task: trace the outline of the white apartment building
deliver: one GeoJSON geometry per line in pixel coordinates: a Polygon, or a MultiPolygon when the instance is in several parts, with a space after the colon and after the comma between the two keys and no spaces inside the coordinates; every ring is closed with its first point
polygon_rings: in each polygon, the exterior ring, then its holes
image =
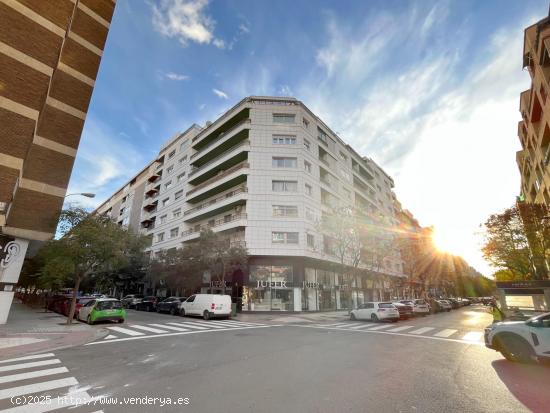
{"type": "MultiPolygon", "coordinates": [[[[364,265],[362,275],[344,277],[333,270],[338,259],[332,254],[318,224],[323,214],[338,206],[351,206],[366,216],[397,225],[394,209],[393,180],[371,159],[362,157],[346,144],[301,102],[293,98],[252,97],[244,99],[216,120],[202,128],[196,125],[177,135],[162,147],[156,160],[148,168],[140,219],[141,230],[152,236],[151,252],[179,247],[198,238],[203,227],[225,234],[230,241],[245,244],[250,256],[248,269],[234,274],[226,283],[232,294],[242,298],[243,311],[313,311],[343,309],[370,300],[391,298],[393,282],[402,278],[402,263],[397,249],[384,260],[383,267],[374,269],[364,265]]],[[[202,287],[211,290],[213,282],[202,287]]],[[[97,210],[101,213],[108,210],[102,206],[97,210]]]]}

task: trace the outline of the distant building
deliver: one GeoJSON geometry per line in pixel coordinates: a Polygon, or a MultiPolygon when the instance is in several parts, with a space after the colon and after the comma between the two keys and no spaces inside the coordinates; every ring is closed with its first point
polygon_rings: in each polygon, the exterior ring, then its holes
{"type": "MultiPolygon", "coordinates": [[[[365,267],[362,275],[344,278],[333,270],[337,259],[327,246],[327,241],[316,224],[323,215],[338,206],[351,206],[368,220],[381,220],[392,226],[397,224],[394,209],[393,180],[372,159],[362,157],[343,141],[301,102],[293,98],[263,97],[247,97],[204,128],[194,125],[165,144],[154,162],[145,168],[130,182],[97,209],[97,213],[108,213],[121,225],[135,226],[135,209],[141,196],[137,192],[147,174],[140,220],[141,230],[152,237],[151,254],[181,246],[198,238],[203,227],[226,235],[228,242],[246,245],[250,255],[248,271],[230,276],[226,286],[232,294],[243,299],[243,311],[309,311],[342,309],[369,300],[391,298],[393,281],[402,278],[402,264],[398,249],[392,250],[377,272],[365,267]]],[[[227,291],[224,287],[205,280],[204,290],[227,291]]]]}
{"type": "Polygon", "coordinates": [[[5,323],[21,268],[28,247],[51,238],[54,234],[74,162],[115,5],[113,0],[10,0],[0,2],[0,266],[0,324],[5,323]]]}
{"type": "Polygon", "coordinates": [[[548,100],[548,94],[550,90],[550,17],[547,17],[524,30],[523,67],[527,68],[532,80],[531,87],[520,94],[520,110],[522,119],[518,124],[518,133],[522,149],[516,153],[516,159],[521,175],[521,198],[528,202],[544,203],[550,206],[550,140],[550,108],[548,100]]]}

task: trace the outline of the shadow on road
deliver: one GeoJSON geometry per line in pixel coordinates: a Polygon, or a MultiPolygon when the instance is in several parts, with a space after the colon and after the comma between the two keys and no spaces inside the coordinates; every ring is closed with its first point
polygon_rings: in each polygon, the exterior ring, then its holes
{"type": "Polygon", "coordinates": [[[550,406],[550,393],[548,385],[550,381],[550,368],[545,366],[528,364],[522,364],[509,362],[505,360],[497,360],[492,362],[492,365],[499,377],[511,393],[533,413],[548,413],[550,406]]]}

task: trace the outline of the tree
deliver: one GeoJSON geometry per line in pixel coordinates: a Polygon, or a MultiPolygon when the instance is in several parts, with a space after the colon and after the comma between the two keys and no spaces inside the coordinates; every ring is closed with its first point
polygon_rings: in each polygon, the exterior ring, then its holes
{"type": "Polygon", "coordinates": [[[113,272],[128,265],[129,251],[147,243],[147,238],[134,234],[103,215],[92,215],[82,208],[72,208],[61,212],[58,232],[61,237],[50,241],[39,251],[39,256],[44,264],[41,274],[40,280],[71,280],[73,285],[73,292],[67,324],[71,323],[74,316],[76,297],[82,281],[93,274],[113,272]]]}

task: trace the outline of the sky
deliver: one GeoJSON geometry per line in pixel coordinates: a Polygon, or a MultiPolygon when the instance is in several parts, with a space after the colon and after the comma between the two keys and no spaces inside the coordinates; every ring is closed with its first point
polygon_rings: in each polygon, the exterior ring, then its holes
{"type": "Polygon", "coordinates": [[[422,226],[435,226],[437,244],[450,252],[462,256],[475,268],[488,276],[493,272],[478,251],[483,239],[480,226],[488,216],[513,204],[521,186],[515,159],[515,152],[520,149],[517,128],[520,91],[530,88],[529,72],[522,70],[523,29],[548,15],[548,2],[541,0],[412,0],[269,1],[265,0],[118,0],[70,183],[69,192],[96,192],[96,198],[78,200],[85,206],[96,207],[155,157],[162,143],[194,123],[201,125],[215,118],[248,95],[292,96],[298,98],[361,154],[372,158],[394,178],[397,197],[419,220],[422,226]]]}

